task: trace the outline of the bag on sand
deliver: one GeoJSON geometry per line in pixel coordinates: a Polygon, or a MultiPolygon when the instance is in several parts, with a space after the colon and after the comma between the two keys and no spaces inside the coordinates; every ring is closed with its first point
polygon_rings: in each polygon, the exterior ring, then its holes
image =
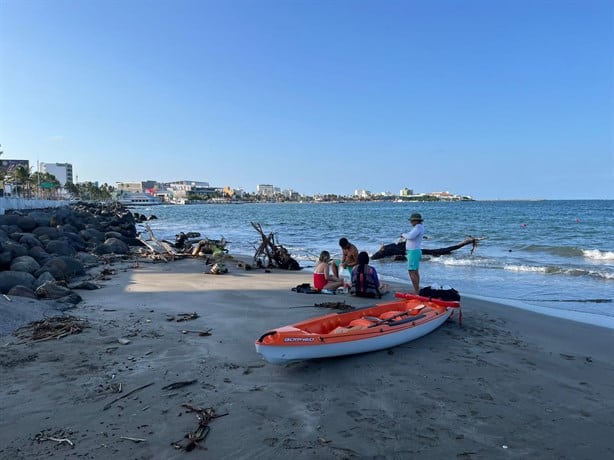
{"type": "Polygon", "coordinates": [[[447,301],[460,301],[461,299],[459,293],[455,289],[451,288],[446,289],[440,288],[435,288],[428,286],[420,289],[419,294],[420,296],[447,301]]]}

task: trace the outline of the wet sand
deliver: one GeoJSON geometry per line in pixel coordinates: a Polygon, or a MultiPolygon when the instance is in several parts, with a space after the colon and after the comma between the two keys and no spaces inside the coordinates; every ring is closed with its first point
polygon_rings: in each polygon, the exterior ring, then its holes
{"type": "MultiPolygon", "coordinates": [[[[614,458],[614,356],[611,351],[614,331],[463,297],[463,328],[454,318],[425,338],[388,350],[360,355],[277,366],[266,363],[255,353],[254,340],[268,329],[331,311],[320,307],[292,308],[341,299],[356,307],[371,305],[369,299],[294,293],[290,288],[311,280],[310,272],[246,271],[228,260],[229,274],[209,275],[202,261],[193,259],[164,263],[116,264],[116,272],[99,290],[80,292],[85,301],[67,313],[87,320],[90,327],[79,334],[33,344],[10,335],[0,336],[0,459],[52,458],[123,459],[225,458],[262,459],[289,457],[300,459],[387,458],[488,459],[500,458],[579,459],[614,458]],[[213,409],[224,416],[211,420],[209,436],[200,445],[208,450],[187,453],[171,446],[173,442],[185,443],[184,435],[197,429],[198,419],[182,405],[213,409]],[[199,318],[177,323],[177,314],[197,312],[199,318]],[[164,389],[169,384],[197,380],[182,388],[164,389]],[[40,438],[69,439],[74,445],[40,438]],[[201,336],[197,332],[210,330],[211,336],[201,336]]],[[[17,306],[0,298],[0,311],[17,306]]]]}

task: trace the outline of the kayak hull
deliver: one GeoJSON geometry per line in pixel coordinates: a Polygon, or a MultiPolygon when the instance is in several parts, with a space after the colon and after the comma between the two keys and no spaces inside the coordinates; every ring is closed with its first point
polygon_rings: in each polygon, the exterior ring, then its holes
{"type": "Polygon", "coordinates": [[[270,330],[258,339],[255,344],[256,351],[267,361],[273,364],[285,364],[296,361],[350,355],[386,349],[420,338],[441,326],[451,315],[454,308],[460,308],[460,302],[442,302],[411,295],[403,294],[402,300],[395,301],[345,313],[325,315],[291,325],[270,330]]]}

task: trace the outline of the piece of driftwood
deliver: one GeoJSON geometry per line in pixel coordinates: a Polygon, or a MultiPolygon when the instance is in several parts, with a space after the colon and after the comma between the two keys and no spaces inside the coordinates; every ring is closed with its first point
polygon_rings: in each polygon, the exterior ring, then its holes
{"type": "Polygon", "coordinates": [[[61,438],[52,436],[48,436],[41,432],[35,436],[35,440],[38,442],[47,441],[53,441],[58,443],[59,444],[66,444],[70,446],[70,447],[74,447],[74,442],[67,438],[61,438]]]}
{"type": "Polygon", "coordinates": [[[261,244],[256,248],[256,252],[254,256],[254,263],[260,268],[279,268],[289,270],[300,270],[301,268],[298,262],[290,256],[286,248],[278,244],[275,240],[275,233],[270,233],[267,237],[263,230],[261,224],[257,223],[251,222],[252,227],[261,235],[261,244]]]}
{"type": "Polygon", "coordinates": [[[106,404],[103,408],[103,410],[106,410],[110,408],[114,403],[119,401],[137,392],[150,386],[154,384],[154,382],[151,382],[151,383],[144,385],[133,390],[113,400],[106,404]]]}
{"type": "Polygon", "coordinates": [[[162,240],[158,240],[148,224],[144,224],[145,230],[149,238],[145,239],[141,233],[137,234],[137,239],[147,248],[148,248],[152,257],[162,259],[166,261],[171,261],[185,255],[175,249],[172,244],[162,240]]]}
{"type": "Polygon", "coordinates": [[[162,387],[162,390],[168,391],[169,390],[173,390],[181,388],[188,386],[197,382],[196,378],[194,380],[175,382],[173,383],[162,387]]]}
{"type": "MultiPolygon", "coordinates": [[[[477,238],[477,237],[468,236],[465,240],[458,244],[451,246],[442,248],[432,249],[422,248],[422,254],[437,257],[443,255],[449,254],[454,251],[468,245],[472,245],[471,253],[472,255],[477,248],[479,241],[480,241],[486,238],[484,237],[477,238]]],[[[402,260],[405,258],[406,250],[406,245],[405,241],[400,241],[402,242],[387,244],[383,244],[379,250],[371,256],[371,259],[377,260],[387,257],[392,257],[396,260],[402,260]]]]}

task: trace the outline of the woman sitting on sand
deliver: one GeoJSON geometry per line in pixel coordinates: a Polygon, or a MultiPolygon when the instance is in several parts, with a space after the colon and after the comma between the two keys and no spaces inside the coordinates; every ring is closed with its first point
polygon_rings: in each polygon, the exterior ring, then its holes
{"type": "Polygon", "coordinates": [[[314,270],[313,277],[313,283],[316,290],[321,291],[325,290],[334,291],[343,285],[343,281],[331,275],[329,269],[330,255],[328,251],[322,251],[314,270]]]}

